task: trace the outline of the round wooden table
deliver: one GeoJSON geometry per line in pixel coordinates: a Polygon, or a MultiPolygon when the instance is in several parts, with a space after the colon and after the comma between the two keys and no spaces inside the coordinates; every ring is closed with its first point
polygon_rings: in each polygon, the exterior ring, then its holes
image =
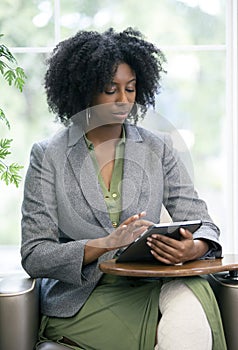
{"type": "Polygon", "coordinates": [[[238,254],[227,254],[222,258],[207,260],[198,260],[189,262],[179,265],[163,265],[159,263],[155,262],[151,263],[146,262],[120,263],[116,263],[116,260],[114,259],[102,262],[99,266],[104,273],[123,276],[146,277],[166,277],[187,276],[202,275],[209,274],[213,274],[219,272],[229,271],[234,272],[238,270],[238,254]]]}

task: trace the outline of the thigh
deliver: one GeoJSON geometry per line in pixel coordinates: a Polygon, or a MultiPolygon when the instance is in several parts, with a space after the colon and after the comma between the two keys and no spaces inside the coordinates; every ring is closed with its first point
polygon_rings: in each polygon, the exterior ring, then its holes
{"type": "Polygon", "coordinates": [[[131,279],[115,280],[115,283],[103,283],[96,288],[78,314],[68,319],[49,318],[44,333],[46,338],[54,340],[58,339],[63,336],[79,344],[80,348],[88,350],[126,350],[124,349],[136,350],[153,349],[157,325],[158,313],[158,302],[161,283],[157,282],[147,283],[131,279]]]}
{"type": "Polygon", "coordinates": [[[184,283],[182,279],[176,279],[164,284],[161,289],[159,304],[160,311],[162,316],[158,326],[158,349],[163,350],[173,350],[176,343],[176,349],[181,350],[188,350],[192,349],[197,350],[212,350],[212,335],[210,326],[207,319],[206,314],[200,302],[189,287],[184,283]]]}

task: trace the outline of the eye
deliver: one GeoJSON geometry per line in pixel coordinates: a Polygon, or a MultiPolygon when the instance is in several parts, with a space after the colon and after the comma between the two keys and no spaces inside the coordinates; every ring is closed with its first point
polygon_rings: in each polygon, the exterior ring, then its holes
{"type": "Polygon", "coordinates": [[[133,82],[131,83],[126,87],[126,91],[130,93],[134,93],[136,90],[136,84],[137,83],[133,82]]]}
{"type": "Polygon", "coordinates": [[[104,92],[109,95],[111,95],[115,93],[116,89],[116,88],[115,84],[111,83],[111,84],[106,85],[104,89],[104,92]]]}
{"type": "Polygon", "coordinates": [[[134,93],[135,92],[135,88],[127,88],[126,91],[130,93],[134,93]]]}
{"type": "Polygon", "coordinates": [[[104,94],[111,95],[115,93],[115,90],[105,90],[104,92],[106,93],[104,94]]]}

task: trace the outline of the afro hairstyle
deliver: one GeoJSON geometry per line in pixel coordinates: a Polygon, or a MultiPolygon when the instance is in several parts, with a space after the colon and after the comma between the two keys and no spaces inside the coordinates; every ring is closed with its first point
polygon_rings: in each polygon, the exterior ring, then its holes
{"type": "MultiPolygon", "coordinates": [[[[127,63],[136,74],[136,103],[142,106],[142,115],[146,112],[147,108],[155,105],[155,95],[159,92],[160,84],[161,72],[165,72],[163,64],[166,60],[164,54],[154,45],[144,39],[142,33],[130,27],[118,34],[112,27],[103,33],[92,31],[79,31],[76,35],[61,42],[55,47],[52,54],[47,61],[48,67],[45,77],[45,86],[48,105],[50,109],[62,123],[66,124],[72,116],[79,112],[84,110],[91,105],[93,98],[98,92],[103,92],[106,85],[111,82],[117,68],[120,63],[127,63]]],[[[135,124],[139,117],[134,117],[135,124]]]]}

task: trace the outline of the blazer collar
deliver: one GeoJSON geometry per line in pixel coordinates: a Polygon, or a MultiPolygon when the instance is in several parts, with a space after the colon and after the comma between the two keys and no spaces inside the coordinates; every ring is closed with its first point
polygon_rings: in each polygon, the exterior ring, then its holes
{"type": "Polygon", "coordinates": [[[68,136],[68,147],[72,147],[73,146],[83,137],[84,133],[83,129],[81,125],[78,121],[72,121],[72,123],[69,127],[68,136]]]}
{"type": "MultiPolygon", "coordinates": [[[[69,127],[69,131],[68,146],[70,147],[74,145],[81,139],[84,134],[84,131],[81,125],[78,121],[77,118],[76,120],[72,122],[72,123],[69,127]]],[[[126,134],[127,139],[130,139],[136,142],[143,142],[143,140],[136,126],[128,123],[129,122],[125,122],[125,126],[126,134]]]]}

